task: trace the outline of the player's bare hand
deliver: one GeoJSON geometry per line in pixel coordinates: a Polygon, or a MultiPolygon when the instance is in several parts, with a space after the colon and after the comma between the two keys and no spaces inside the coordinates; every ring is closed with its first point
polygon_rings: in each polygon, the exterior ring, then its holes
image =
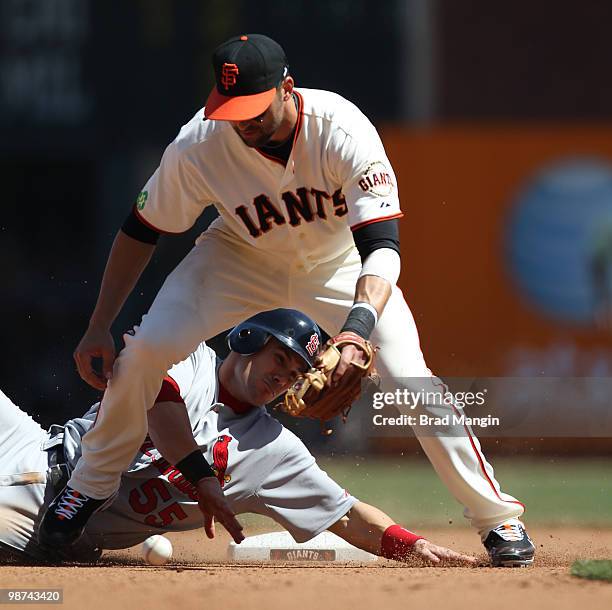
{"type": "Polygon", "coordinates": [[[334,371],[331,379],[331,383],[337,383],[346,372],[352,362],[356,362],[359,364],[365,364],[366,360],[365,352],[355,345],[347,345],[342,348],[340,361],[334,371]]]}
{"type": "Polygon", "coordinates": [[[229,506],[217,479],[212,477],[208,477],[200,480],[197,485],[199,507],[204,516],[204,526],[206,534],[208,538],[214,538],[215,534],[215,519],[222,524],[238,545],[245,537],[242,532],[243,527],[236,518],[234,513],[229,506]]]}
{"type": "Polygon", "coordinates": [[[93,327],[89,327],[87,331],[76,348],[73,355],[79,374],[83,380],[93,387],[102,391],[106,388],[107,382],[112,376],[113,363],[116,357],[115,346],[110,330],[93,327]],[[101,373],[96,372],[93,366],[93,358],[102,358],[102,369],[101,373]]]}
{"type": "Polygon", "coordinates": [[[436,545],[425,539],[419,539],[412,547],[414,556],[418,557],[431,564],[458,565],[462,565],[469,566],[478,564],[478,560],[475,557],[459,553],[444,547],[436,545]]]}

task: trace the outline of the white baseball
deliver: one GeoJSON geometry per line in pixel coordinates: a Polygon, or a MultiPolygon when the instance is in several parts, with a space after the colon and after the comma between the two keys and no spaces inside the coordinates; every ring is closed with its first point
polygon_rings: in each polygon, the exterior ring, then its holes
{"type": "Polygon", "coordinates": [[[161,535],[152,535],[143,542],[141,552],[144,559],[149,565],[161,566],[166,564],[171,559],[173,551],[172,545],[169,539],[161,535]]]}

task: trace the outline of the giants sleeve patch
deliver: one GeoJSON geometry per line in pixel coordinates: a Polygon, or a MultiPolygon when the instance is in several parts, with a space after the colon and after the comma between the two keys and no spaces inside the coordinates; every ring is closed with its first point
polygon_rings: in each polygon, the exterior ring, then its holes
{"type": "Polygon", "coordinates": [[[388,196],[395,191],[395,186],[392,174],[383,161],[376,161],[369,164],[363,173],[358,183],[362,191],[383,197],[388,196]]]}

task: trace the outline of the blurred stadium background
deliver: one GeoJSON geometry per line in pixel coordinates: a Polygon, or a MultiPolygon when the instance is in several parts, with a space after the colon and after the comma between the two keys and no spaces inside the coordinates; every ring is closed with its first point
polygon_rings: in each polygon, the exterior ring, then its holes
{"type": "MultiPolygon", "coordinates": [[[[612,365],[612,91],[609,33],[612,4],[603,0],[579,1],[397,0],[259,0],[134,0],[126,3],[95,0],[0,0],[0,176],[3,191],[0,248],[3,282],[0,387],[45,425],[80,413],[98,397],[75,373],[71,355],[88,322],[112,238],[168,143],[204,101],[212,83],[210,53],[224,38],[242,32],[264,32],[283,44],[298,86],[331,89],[354,101],[378,127],[398,177],[404,216],[402,224],[403,269],[400,284],[418,322],[424,354],[434,372],[452,376],[501,376],[610,377],[612,365]]],[[[609,438],[551,439],[486,439],[483,444],[497,459],[507,490],[521,496],[541,518],[608,524],[612,518],[609,438]]],[[[382,443],[362,443],[341,429],[330,439],[322,439],[316,426],[300,421],[297,430],[321,456],[344,455],[343,461],[328,464],[359,493],[385,488],[393,501],[406,508],[418,497],[424,519],[444,520],[456,509],[422,457],[414,439],[382,443]],[[406,486],[389,476],[400,470],[406,486]]],[[[215,214],[211,208],[188,235],[163,238],[154,260],[114,327],[119,346],[121,332],[139,321],[163,280],[215,214]]]]}

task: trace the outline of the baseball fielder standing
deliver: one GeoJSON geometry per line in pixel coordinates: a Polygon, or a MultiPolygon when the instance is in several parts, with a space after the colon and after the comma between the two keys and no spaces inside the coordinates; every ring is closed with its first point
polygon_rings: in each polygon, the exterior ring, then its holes
{"type": "MultiPolygon", "coordinates": [[[[435,393],[438,381],[425,365],[413,317],[396,283],[400,272],[398,219],[402,216],[394,174],[376,129],[354,104],[328,91],[295,88],[282,47],[264,35],[237,36],[218,46],[213,55],[216,84],[205,106],[182,129],[166,151],[114,241],[88,330],[74,353],[80,375],[94,387],[106,389],[95,426],[83,438],[83,454],[65,490],[57,496],[44,517],[39,536],[48,542],[70,544],[79,537],[87,520],[118,489],[121,472],[127,468],[147,433],[147,405],[153,405],[167,368],[185,358],[201,342],[257,312],[283,306],[303,310],[333,336],[342,331],[369,338],[380,347],[377,367],[383,378],[408,387],[412,378],[428,378],[435,393]],[[135,336],[116,358],[110,327],[152,255],[159,234],[188,231],[207,205],[215,205],[221,216],[203,233],[192,250],[166,280],[135,336]],[[72,519],[59,519],[54,507],[76,493],[82,502],[72,519]],[[93,356],[103,357],[103,379],[96,375],[91,364],[93,356]]],[[[502,491],[470,428],[452,425],[437,435],[415,433],[439,476],[465,508],[465,513],[494,557],[496,546],[512,539],[533,557],[534,549],[519,519],[524,505],[502,491]]],[[[357,346],[346,346],[334,377],[341,378],[350,362],[364,357],[357,346]]]]}

